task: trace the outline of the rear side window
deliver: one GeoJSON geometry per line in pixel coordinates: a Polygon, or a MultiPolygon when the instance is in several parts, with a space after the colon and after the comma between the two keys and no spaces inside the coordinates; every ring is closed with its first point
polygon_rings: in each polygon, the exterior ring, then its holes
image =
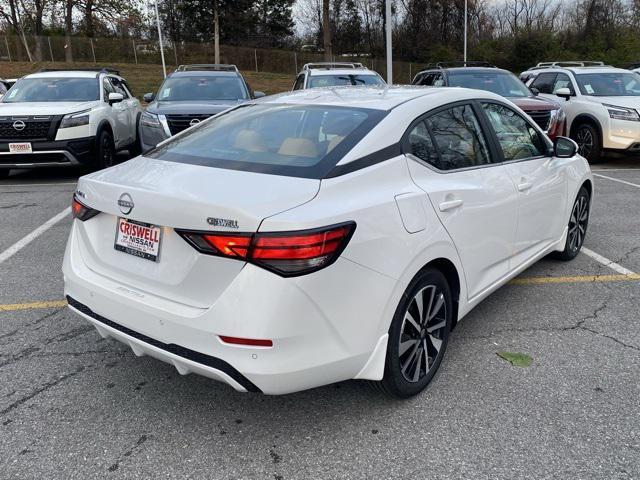
{"type": "Polygon", "coordinates": [[[249,104],[235,109],[193,128],[169,141],[146,155],[152,158],[213,167],[309,178],[323,178],[351,148],[383,118],[386,112],[368,109],[332,106],[270,104],[249,104]]]}
{"type": "Polygon", "coordinates": [[[541,93],[552,94],[555,81],[557,74],[555,73],[540,73],[533,81],[530,87],[535,88],[541,93]]]}
{"type": "Polygon", "coordinates": [[[482,131],[478,120],[471,105],[461,105],[442,110],[428,117],[425,122],[433,136],[439,155],[439,166],[436,167],[441,170],[449,170],[479,166],[491,163],[487,142],[482,131]]]}
{"type": "Polygon", "coordinates": [[[415,125],[409,133],[408,140],[408,152],[420,159],[439,169],[443,169],[440,163],[439,157],[425,121],[421,121],[415,125]]]}

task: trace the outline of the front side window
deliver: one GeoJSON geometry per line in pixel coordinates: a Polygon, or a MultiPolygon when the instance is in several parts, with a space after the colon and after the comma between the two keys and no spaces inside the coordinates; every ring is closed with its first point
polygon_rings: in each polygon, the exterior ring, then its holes
{"type": "Polygon", "coordinates": [[[310,77],[309,82],[309,88],[324,87],[343,86],[380,85],[385,83],[377,74],[341,74],[339,75],[315,75],[310,77]]]}
{"type": "Polygon", "coordinates": [[[504,159],[506,161],[518,160],[543,156],[547,148],[546,143],[539,132],[532,126],[519,114],[513,110],[505,106],[493,103],[481,103],[495,132],[502,150],[504,159]]]}
{"type": "Polygon", "coordinates": [[[81,102],[98,100],[100,95],[99,90],[99,84],[96,78],[24,78],[19,80],[9,91],[3,99],[4,103],[35,102],[81,102]]]}
{"type": "Polygon", "coordinates": [[[156,100],[163,101],[201,101],[224,100],[241,100],[248,99],[248,93],[242,80],[238,77],[234,75],[214,76],[215,75],[203,76],[185,76],[171,77],[166,79],[161,86],[156,100]]]}
{"type": "Polygon", "coordinates": [[[449,170],[479,166],[491,163],[487,142],[483,134],[478,120],[471,105],[462,105],[445,109],[428,117],[426,123],[432,134],[439,154],[440,170],[449,170]]]}
{"type": "Polygon", "coordinates": [[[537,89],[541,93],[549,94],[553,94],[553,90],[557,73],[540,73],[533,81],[530,86],[537,89]]]}
{"type": "Polygon", "coordinates": [[[107,77],[106,76],[103,80],[104,101],[108,103],[108,98],[110,93],[115,93],[115,90],[113,86],[107,77]]]}
{"type": "Polygon", "coordinates": [[[460,87],[483,90],[492,92],[504,97],[527,97],[531,96],[531,92],[516,76],[511,73],[497,70],[496,71],[486,70],[451,70],[448,74],[448,86],[453,87],[460,87]]]}
{"type": "Polygon", "coordinates": [[[611,73],[599,73],[577,74],[576,79],[580,89],[583,95],[598,96],[640,96],[640,75],[633,73],[623,73],[613,72],[611,73]]]}
{"type": "Polygon", "coordinates": [[[124,99],[130,98],[127,92],[123,86],[121,81],[118,79],[114,77],[109,77],[110,82],[112,85],[115,92],[118,93],[122,94],[124,99]]]}
{"type": "Polygon", "coordinates": [[[430,73],[426,73],[428,74],[424,74],[417,80],[416,84],[418,85],[427,86],[433,86],[434,74],[430,73]]]}
{"type": "Polygon", "coordinates": [[[559,89],[564,88],[569,88],[571,95],[575,95],[575,91],[572,83],[568,75],[560,72],[557,76],[553,85],[552,92],[555,95],[559,89]]]}
{"type": "Polygon", "coordinates": [[[251,104],[237,108],[189,130],[146,155],[158,159],[221,168],[309,178],[321,178],[335,166],[338,160],[384,116],[385,112],[360,108],[305,105],[270,104],[251,104]]]}

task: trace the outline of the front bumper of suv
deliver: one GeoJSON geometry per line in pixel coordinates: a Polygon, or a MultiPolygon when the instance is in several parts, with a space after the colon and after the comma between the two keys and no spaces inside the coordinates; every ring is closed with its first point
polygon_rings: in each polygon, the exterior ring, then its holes
{"type": "Polygon", "coordinates": [[[16,142],[31,142],[32,153],[13,153],[9,152],[9,143],[14,143],[4,140],[0,141],[0,169],[15,168],[25,168],[73,165],[81,165],[91,163],[93,158],[92,154],[95,140],[93,137],[65,140],[43,141],[16,140],[16,142]]]}

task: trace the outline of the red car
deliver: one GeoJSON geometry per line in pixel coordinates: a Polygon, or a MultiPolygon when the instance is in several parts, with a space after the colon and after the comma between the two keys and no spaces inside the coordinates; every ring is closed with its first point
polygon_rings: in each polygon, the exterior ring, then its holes
{"type": "Polygon", "coordinates": [[[442,62],[430,65],[426,69],[421,71],[413,78],[412,85],[460,87],[491,91],[510,100],[528,114],[552,139],[565,134],[565,115],[559,103],[538,96],[536,91],[528,88],[511,72],[497,68],[485,62],[442,62]]]}

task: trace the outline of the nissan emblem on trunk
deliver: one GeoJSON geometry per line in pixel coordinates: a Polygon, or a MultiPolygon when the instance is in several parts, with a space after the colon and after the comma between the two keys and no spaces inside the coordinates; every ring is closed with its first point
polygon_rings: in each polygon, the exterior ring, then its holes
{"type": "Polygon", "coordinates": [[[26,125],[24,121],[20,120],[15,120],[12,125],[15,130],[17,131],[21,131],[25,129],[26,125]]]}
{"type": "Polygon", "coordinates": [[[120,210],[124,215],[128,215],[134,207],[134,203],[131,196],[127,193],[123,193],[119,198],[117,202],[120,208],[120,210]]]}

